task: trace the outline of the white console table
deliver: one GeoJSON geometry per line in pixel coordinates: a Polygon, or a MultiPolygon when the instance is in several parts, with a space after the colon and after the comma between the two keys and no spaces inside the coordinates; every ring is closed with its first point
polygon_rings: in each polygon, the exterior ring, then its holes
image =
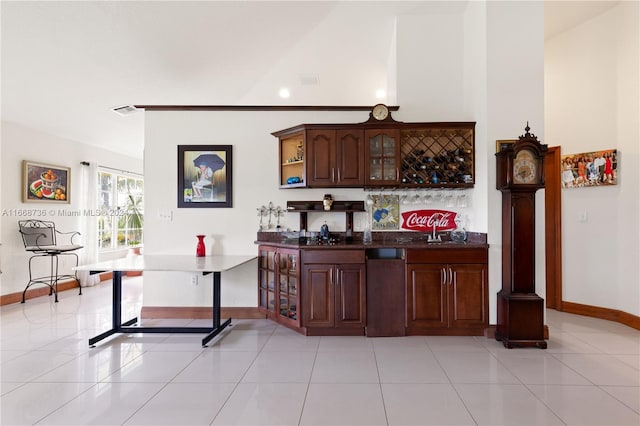
{"type": "Polygon", "coordinates": [[[112,328],[107,331],[89,339],[89,346],[94,348],[96,343],[116,333],[208,333],[202,340],[203,347],[232,322],[230,317],[222,324],[220,317],[220,295],[221,273],[235,268],[256,258],[256,255],[217,255],[201,257],[190,255],[141,255],[132,257],[118,259],[79,266],[74,269],[78,271],[105,272],[110,270],[113,274],[112,305],[112,328]],[[156,327],[134,326],[138,321],[137,317],[123,323],[121,318],[122,282],[122,273],[129,271],[172,271],[213,274],[213,301],[212,305],[213,317],[212,327],[156,327]]]}

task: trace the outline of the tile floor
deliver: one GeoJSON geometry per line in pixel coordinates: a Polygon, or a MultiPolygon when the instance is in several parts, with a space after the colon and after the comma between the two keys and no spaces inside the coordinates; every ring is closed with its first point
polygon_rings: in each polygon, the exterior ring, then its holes
{"type": "MultiPolygon", "coordinates": [[[[46,296],[1,308],[1,389],[0,425],[13,425],[379,425],[640,425],[640,332],[619,324],[550,310],[546,314],[551,336],[548,349],[504,349],[499,342],[481,337],[413,337],[391,338],[342,337],[304,337],[266,320],[238,320],[207,348],[200,347],[200,334],[157,334],[114,336],[89,350],[87,339],[107,329],[110,323],[110,282],[85,290],[82,297],[72,290],[61,293],[58,305],[46,296]]],[[[141,305],[141,278],[128,278],[125,283],[126,319],[134,315],[141,305]]]]}

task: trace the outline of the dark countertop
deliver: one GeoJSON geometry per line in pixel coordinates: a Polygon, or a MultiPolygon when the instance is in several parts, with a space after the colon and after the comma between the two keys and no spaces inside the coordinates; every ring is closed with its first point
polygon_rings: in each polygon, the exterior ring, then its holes
{"type": "Polygon", "coordinates": [[[488,248],[486,233],[467,232],[467,241],[462,243],[451,241],[448,232],[441,233],[442,242],[435,242],[431,243],[427,241],[427,234],[416,232],[372,232],[372,243],[364,244],[362,240],[362,233],[358,232],[354,233],[352,241],[347,242],[344,233],[330,233],[334,243],[314,243],[310,241],[301,241],[295,237],[291,237],[292,233],[282,232],[258,232],[256,244],[266,244],[277,247],[300,249],[331,249],[336,250],[353,249],[386,248],[431,249],[459,249],[488,248]]]}

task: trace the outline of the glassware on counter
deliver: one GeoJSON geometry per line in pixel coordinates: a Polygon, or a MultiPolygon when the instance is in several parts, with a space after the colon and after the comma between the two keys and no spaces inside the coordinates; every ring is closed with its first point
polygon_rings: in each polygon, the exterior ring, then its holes
{"type": "Polygon", "coordinates": [[[454,229],[451,233],[451,240],[457,242],[465,242],[467,238],[467,234],[466,231],[463,226],[464,222],[464,221],[461,217],[457,216],[456,217],[454,221],[456,225],[456,229],[454,229]]]}

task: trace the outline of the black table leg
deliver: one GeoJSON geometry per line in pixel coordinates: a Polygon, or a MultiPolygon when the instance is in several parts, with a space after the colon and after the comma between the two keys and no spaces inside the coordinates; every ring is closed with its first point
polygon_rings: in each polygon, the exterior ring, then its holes
{"type": "Polygon", "coordinates": [[[220,307],[221,299],[220,295],[221,283],[221,276],[220,272],[214,272],[213,277],[213,299],[212,303],[213,309],[213,328],[220,328],[220,307]]]}
{"type": "Polygon", "coordinates": [[[112,288],[112,328],[94,337],[89,339],[89,346],[94,348],[96,343],[116,333],[208,333],[206,337],[202,339],[202,346],[206,347],[208,342],[210,341],[228,326],[232,323],[229,317],[225,322],[221,324],[221,299],[220,295],[221,283],[221,272],[213,272],[213,297],[212,306],[213,322],[212,327],[151,327],[131,326],[139,322],[137,317],[122,323],[122,271],[113,271],[112,288]]]}
{"type": "Polygon", "coordinates": [[[95,343],[96,343],[116,333],[121,332],[123,326],[129,326],[138,322],[137,317],[126,321],[123,325],[122,320],[122,309],[121,305],[122,295],[122,271],[112,271],[112,328],[109,330],[99,335],[89,339],[89,343],[90,347],[95,347],[95,343]]]}
{"type": "Polygon", "coordinates": [[[220,333],[224,329],[231,324],[231,318],[228,318],[222,325],[220,320],[221,298],[220,294],[221,286],[221,272],[213,272],[213,299],[212,303],[213,315],[213,331],[202,340],[202,346],[206,347],[208,342],[220,333]]]}

